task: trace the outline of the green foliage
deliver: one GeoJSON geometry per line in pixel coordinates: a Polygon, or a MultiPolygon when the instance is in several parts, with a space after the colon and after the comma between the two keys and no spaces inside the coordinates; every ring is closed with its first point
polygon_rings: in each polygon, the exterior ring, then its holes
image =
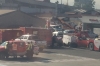
{"type": "Polygon", "coordinates": [[[71,7],[67,5],[64,5],[61,9],[57,9],[61,11],[61,13],[63,13],[71,11],[71,7]]]}
{"type": "Polygon", "coordinates": [[[79,8],[77,9],[81,8],[84,9],[88,11],[90,11],[94,10],[95,1],[93,0],[81,0],[74,3],[75,8],[79,8]]]}

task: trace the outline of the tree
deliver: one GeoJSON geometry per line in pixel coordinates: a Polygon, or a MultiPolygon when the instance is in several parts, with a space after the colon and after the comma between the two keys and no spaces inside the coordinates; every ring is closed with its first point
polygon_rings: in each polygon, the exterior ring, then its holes
{"type": "Polygon", "coordinates": [[[63,7],[58,9],[62,11],[60,12],[63,13],[71,11],[71,7],[67,5],[63,5],[63,7]]]}
{"type": "Polygon", "coordinates": [[[94,9],[95,1],[93,0],[75,0],[74,6],[76,7],[74,8],[83,9],[89,11],[95,10],[94,9]]]}

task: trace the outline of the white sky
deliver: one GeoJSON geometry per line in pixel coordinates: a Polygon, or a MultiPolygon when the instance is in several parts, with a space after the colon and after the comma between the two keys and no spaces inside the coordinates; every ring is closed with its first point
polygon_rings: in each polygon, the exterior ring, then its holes
{"type": "MultiPolygon", "coordinates": [[[[100,9],[100,0],[93,0],[97,3],[95,3],[95,8],[100,9]]],[[[74,0],[68,0],[69,4],[69,5],[73,5],[74,4],[74,0]]],[[[67,3],[67,0],[62,0],[64,5],[65,4],[67,3]]],[[[51,2],[53,2],[58,1],[56,0],[51,0],[51,2]]],[[[60,4],[61,2],[61,0],[58,0],[59,2],[60,4]]]]}

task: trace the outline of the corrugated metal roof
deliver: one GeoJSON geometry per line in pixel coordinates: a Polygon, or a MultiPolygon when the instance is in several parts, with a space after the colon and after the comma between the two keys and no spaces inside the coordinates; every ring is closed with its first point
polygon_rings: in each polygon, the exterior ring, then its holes
{"type": "Polygon", "coordinates": [[[50,3],[38,1],[28,0],[17,0],[17,1],[25,3],[29,3],[30,4],[43,6],[49,7],[53,7],[54,8],[56,4],[54,3],[50,3]]]}
{"type": "Polygon", "coordinates": [[[46,21],[43,19],[39,18],[35,16],[31,16],[23,12],[19,11],[13,11],[15,12],[8,13],[0,16],[0,28],[8,28],[6,29],[11,28],[17,28],[21,26],[22,27],[29,27],[33,26],[34,27],[45,27],[46,21]]]}

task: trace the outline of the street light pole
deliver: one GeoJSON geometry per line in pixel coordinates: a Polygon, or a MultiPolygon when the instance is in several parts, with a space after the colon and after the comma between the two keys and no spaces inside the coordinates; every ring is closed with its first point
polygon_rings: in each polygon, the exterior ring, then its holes
{"type": "Polygon", "coordinates": [[[58,0],[57,0],[56,5],[56,18],[58,15],[58,0]]]}
{"type": "Polygon", "coordinates": [[[62,0],[61,1],[61,13],[62,11],[62,0]]]}
{"type": "Polygon", "coordinates": [[[61,1],[61,6],[62,4],[62,0],[61,1]]]}
{"type": "Polygon", "coordinates": [[[67,1],[67,6],[68,4],[68,0],[67,1]]]}

